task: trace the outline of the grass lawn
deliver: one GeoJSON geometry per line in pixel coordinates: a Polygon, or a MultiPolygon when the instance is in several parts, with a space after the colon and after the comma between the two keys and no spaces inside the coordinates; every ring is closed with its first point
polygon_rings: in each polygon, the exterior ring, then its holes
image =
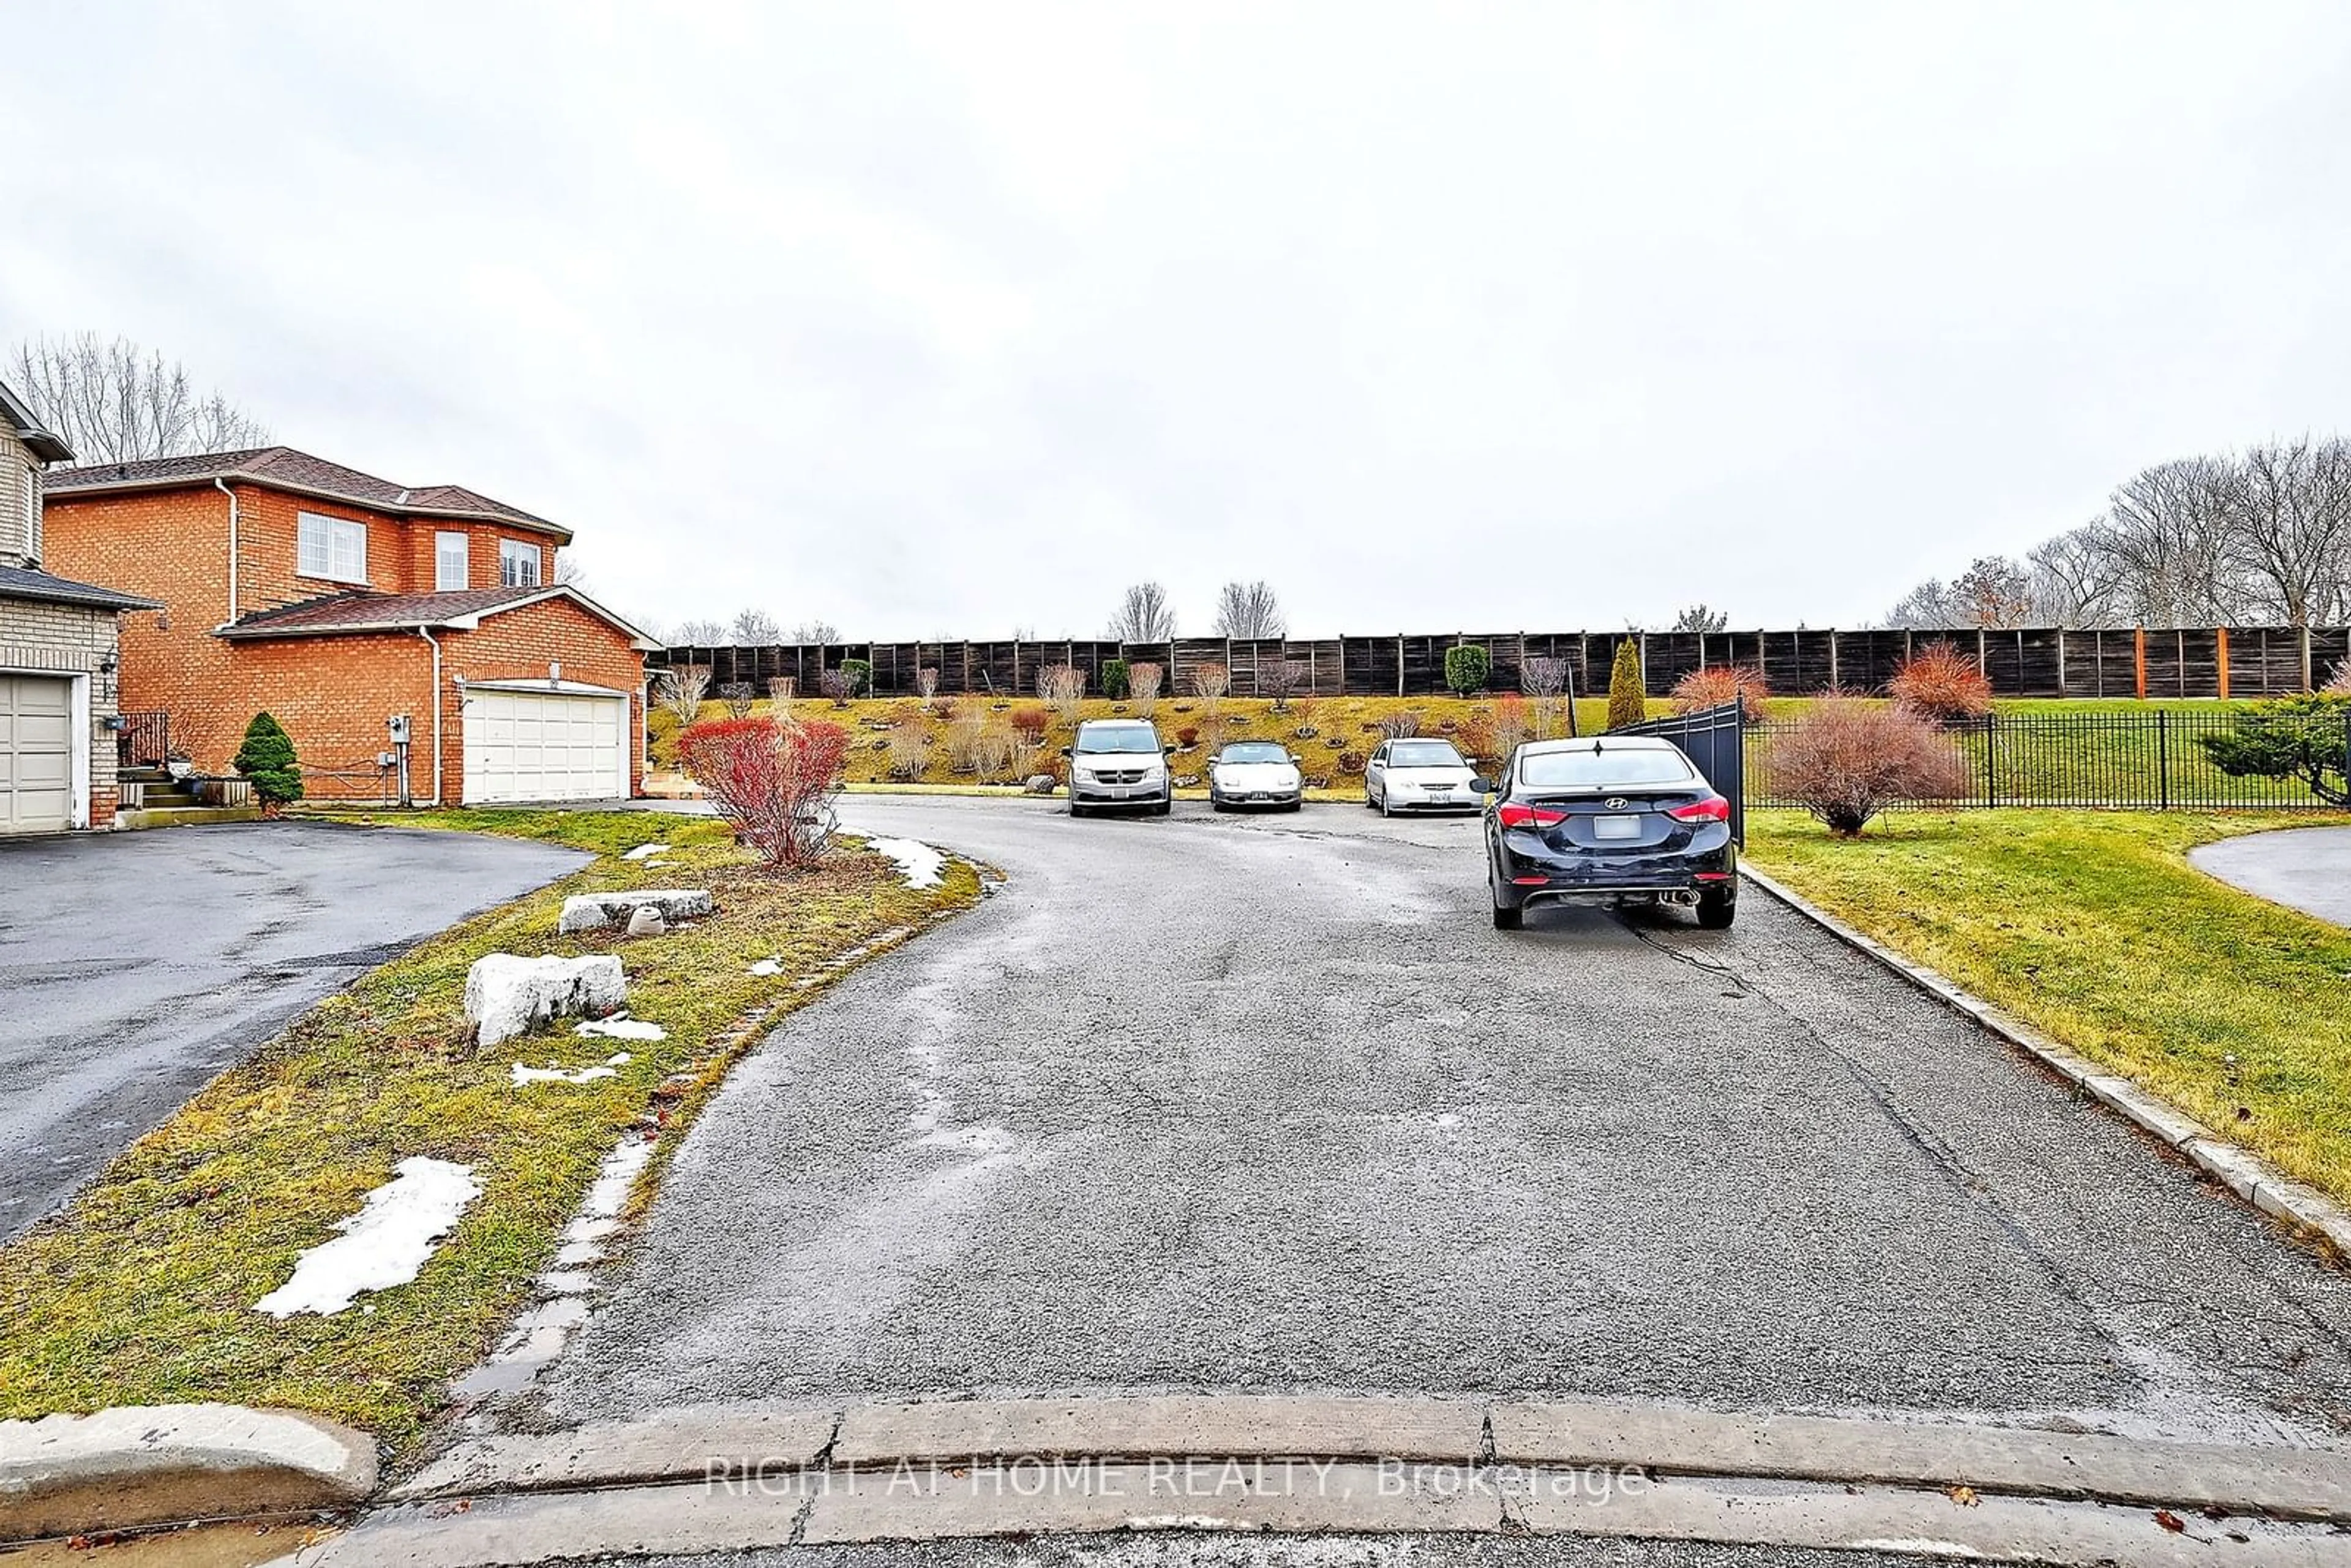
{"type": "Polygon", "coordinates": [[[694,1082],[667,1117],[673,1130],[689,1120],[731,1056],[758,1035],[740,1026],[751,1009],[771,1008],[767,1025],[824,988],[793,984],[846,949],[896,926],[917,926],[978,899],[977,873],[954,863],[940,889],[910,891],[886,858],[850,849],[803,876],[779,877],[753,863],[716,821],[636,813],[457,810],[400,815],[399,823],[530,837],[594,852],[597,861],[540,892],[449,929],[326,1001],[120,1156],[70,1207],[0,1252],[0,1419],[129,1404],[220,1400],[307,1409],[374,1431],[397,1450],[442,1407],[446,1382],[478,1360],[527,1295],[605,1153],[653,1112],[654,1089],[679,1072],[694,1082]],[[413,1282],[372,1294],[340,1314],[274,1320],[253,1307],[409,1155],[432,1155],[470,1166],[484,1190],[413,1282]],[[567,1027],[483,1050],[468,1041],[460,1002],[468,965],[486,952],[567,953],[616,949],[628,970],[632,1014],[669,1030],[663,1043],[575,1038],[567,1027]],[[711,886],[719,914],[662,938],[558,937],[555,915],[566,894],[649,885],[711,886]],[[512,1065],[586,1067],[624,1049],[632,1058],[615,1077],[583,1084],[510,1082],[512,1065]],[[620,852],[654,839],[672,845],[659,869],[617,859],[620,852]],[[780,974],[757,978],[749,965],[780,958],[780,974]]]}
{"type": "Polygon", "coordinates": [[[1876,938],[1928,966],[2091,1059],[2130,1077],[2301,1180],[2351,1204],[2351,933],[2237,891],[2190,866],[2186,852],[2200,843],[2265,828],[2346,822],[2342,816],[1980,810],[1881,816],[1858,841],[1840,841],[1797,812],[1760,811],[1750,815],[1749,857],[1761,868],[1876,938]]]}

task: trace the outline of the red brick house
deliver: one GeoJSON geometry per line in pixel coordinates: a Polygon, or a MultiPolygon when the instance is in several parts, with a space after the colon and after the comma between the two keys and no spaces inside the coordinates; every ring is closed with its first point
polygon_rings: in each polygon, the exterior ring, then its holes
{"type": "Polygon", "coordinates": [[[554,582],[554,550],[572,538],[563,527],[454,485],[409,488],[281,446],[52,471],[46,476],[47,555],[54,570],[95,577],[164,607],[122,629],[119,704],[123,713],[166,713],[172,747],[204,772],[227,772],[250,717],[266,708],[282,722],[296,744],[311,799],[400,799],[400,768],[378,760],[401,752],[394,720],[406,720],[407,795],[419,803],[603,799],[637,793],[643,772],[646,634],[572,587],[554,582]]]}

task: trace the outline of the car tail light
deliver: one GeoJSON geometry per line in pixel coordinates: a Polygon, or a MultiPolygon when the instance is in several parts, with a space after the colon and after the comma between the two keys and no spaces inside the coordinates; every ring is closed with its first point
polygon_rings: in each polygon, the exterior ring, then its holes
{"type": "Polygon", "coordinates": [[[1498,807],[1496,814],[1498,823],[1503,828],[1547,828],[1556,826],[1565,821],[1566,813],[1518,803],[1507,803],[1498,807]]]}
{"type": "Polygon", "coordinates": [[[1667,810],[1666,814],[1677,821],[1688,823],[1708,822],[1729,822],[1729,806],[1726,799],[1718,795],[1710,795],[1698,800],[1667,810]]]}

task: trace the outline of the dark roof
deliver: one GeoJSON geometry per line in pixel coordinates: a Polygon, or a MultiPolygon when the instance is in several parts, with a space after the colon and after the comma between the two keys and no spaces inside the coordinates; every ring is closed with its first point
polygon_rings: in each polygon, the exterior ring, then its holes
{"type": "Polygon", "coordinates": [[[0,566],[0,597],[115,610],[152,610],[162,608],[157,601],[59,578],[43,571],[0,566]]]}
{"type": "Polygon", "coordinates": [[[70,462],[75,455],[63,440],[43,427],[26,404],[4,382],[0,382],[0,416],[34,455],[44,463],[70,462]]]}
{"type": "Polygon", "coordinates": [[[283,445],[118,463],[88,464],[52,471],[44,480],[51,495],[123,488],[146,488],[232,478],[336,498],[397,514],[461,517],[511,523],[556,535],[568,543],[569,529],[455,484],[406,487],[283,445]]]}
{"type": "Polygon", "coordinates": [[[486,615],[549,598],[568,599],[647,644],[654,643],[646,633],[568,585],[552,584],[528,587],[505,587],[424,593],[388,594],[360,591],[338,593],[249,614],[218,632],[223,638],[247,639],[308,635],[331,635],[464,626],[486,615]]]}

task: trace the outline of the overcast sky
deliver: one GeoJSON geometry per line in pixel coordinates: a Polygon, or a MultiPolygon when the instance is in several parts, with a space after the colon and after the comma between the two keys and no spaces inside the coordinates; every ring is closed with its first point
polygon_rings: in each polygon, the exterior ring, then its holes
{"type": "Polygon", "coordinates": [[[2137,465],[2304,429],[2351,430],[2351,5],[155,5],[13,0],[0,103],[0,341],[37,330],[122,332],[183,360],[303,449],[408,484],[458,482],[569,524],[597,595],[659,623],[752,605],[871,637],[1097,634],[1124,582],[1163,580],[1186,632],[1205,632],[1221,580],[1270,579],[1298,634],[1660,624],[1693,599],[1726,606],[1737,625],[1861,624],[1913,582],[2082,521],[2137,465]]]}

